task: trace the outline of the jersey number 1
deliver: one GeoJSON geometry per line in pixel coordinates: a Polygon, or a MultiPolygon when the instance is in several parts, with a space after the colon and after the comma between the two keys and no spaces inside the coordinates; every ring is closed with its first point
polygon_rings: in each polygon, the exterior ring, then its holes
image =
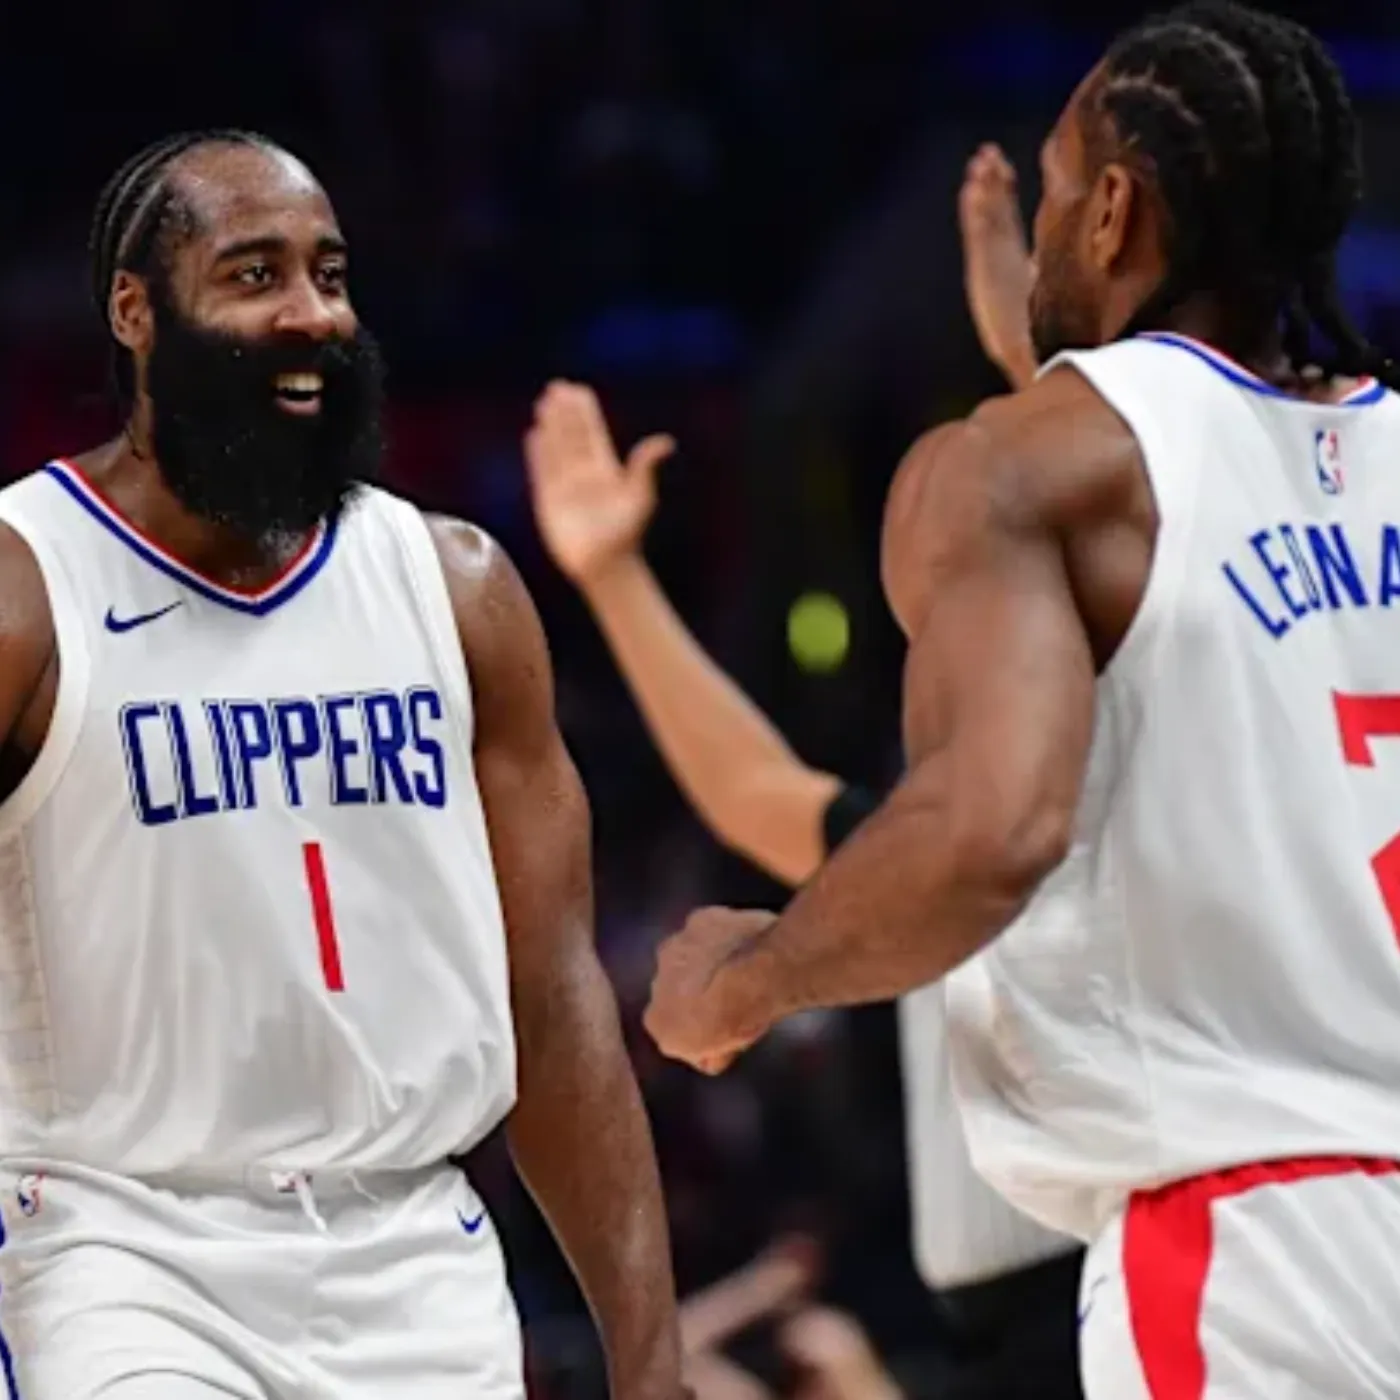
{"type": "Polygon", "coordinates": [[[318,941],[325,986],[332,992],[343,992],[344,984],[333,910],[322,851],[320,844],[312,842],[303,845],[304,866],[318,941]]]}
{"type": "MultiPolygon", "coordinates": [[[[1380,737],[1400,737],[1400,695],[1347,695],[1334,692],[1333,698],[1346,762],[1351,765],[1373,767],[1374,761],[1370,740],[1380,737]]],[[[1396,835],[1372,857],[1371,863],[1382,898],[1398,940],[1400,940],[1400,835],[1396,835]]]]}

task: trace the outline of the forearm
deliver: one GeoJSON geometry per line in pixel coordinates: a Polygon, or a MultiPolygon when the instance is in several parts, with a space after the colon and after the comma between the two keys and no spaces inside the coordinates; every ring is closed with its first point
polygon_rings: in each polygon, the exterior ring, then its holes
{"type": "Polygon", "coordinates": [[[651,1136],[624,1045],[614,996],[596,952],[593,933],[589,809],[586,795],[556,724],[550,658],[538,614],[510,562],[487,538],[458,522],[441,522],[434,527],[468,670],[474,680],[474,769],[489,838],[507,945],[518,1098],[506,1129],[514,1159],[578,1278],[602,1334],[615,1400],[674,1400],[679,1386],[679,1337],[667,1229],[651,1136]]]}
{"type": "Polygon", "coordinates": [[[758,1035],[782,1018],[803,1009],[869,1003],[893,998],[943,976],[992,940],[1015,917],[1057,856],[1041,841],[998,840],[958,826],[951,797],[942,783],[924,773],[912,775],[839,849],[769,927],[742,950],[718,973],[716,990],[731,1007],[735,1026],[758,1035]]]}
{"type": "Polygon", "coordinates": [[[999,935],[1064,855],[1071,840],[1094,717],[1094,664],[1064,570],[1062,543],[1050,527],[1001,518],[1006,483],[990,481],[977,425],[946,425],[922,438],[900,465],[887,507],[882,556],[887,594],[910,644],[904,675],[903,729],[911,769],[886,801],[840,848],[771,925],[751,937],[716,977],[715,997],[736,1014],[725,1018],[739,1040],[802,1008],[883,1001],[941,977],[999,935]]]}
{"type": "Polygon", "coordinates": [[[578,1279],[603,1338],[614,1400],[672,1400],[679,1359],[679,1337],[667,1224],[650,1131],[637,1084],[625,1052],[611,991],[599,967],[583,990],[532,1009],[518,1009],[519,1097],[507,1128],[512,1155],[578,1279]]]}
{"type": "Polygon", "coordinates": [[[805,878],[822,858],[821,813],[840,787],[838,779],[805,767],[772,723],[702,648],[675,611],[643,559],[629,555],[588,586],[586,597],[667,767],[704,822],[718,838],[794,884],[805,878]]]}

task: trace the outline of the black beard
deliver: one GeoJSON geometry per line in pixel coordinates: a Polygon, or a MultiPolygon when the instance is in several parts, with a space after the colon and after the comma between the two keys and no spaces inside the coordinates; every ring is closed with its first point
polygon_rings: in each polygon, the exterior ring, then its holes
{"type": "Polygon", "coordinates": [[[189,512],[260,543],[305,531],[340,514],[361,484],[376,479],[382,456],[383,363],[375,339],[361,327],[352,339],[317,342],[304,337],[249,340],[199,327],[160,297],[156,301],[156,338],[147,366],[147,389],[152,404],[154,453],[165,484],[189,512]],[[273,388],[280,373],[318,373],[323,381],[319,414],[300,416],[279,407],[273,388]]]}

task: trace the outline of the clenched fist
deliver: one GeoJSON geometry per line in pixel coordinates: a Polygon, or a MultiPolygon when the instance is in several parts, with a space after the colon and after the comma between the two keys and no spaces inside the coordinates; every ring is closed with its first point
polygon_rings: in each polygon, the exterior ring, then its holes
{"type": "Polygon", "coordinates": [[[683,929],[660,945],[657,970],[644,1020],[645,1027],[664,1055],[686,1062],[704,1073],[718,1074],[768,1030],[768,1024],[755,1012],[753,1000],[747,996],[742,956],[776,919],[770,912],[716,908],[699,909],[689,917],[683,929]]]}

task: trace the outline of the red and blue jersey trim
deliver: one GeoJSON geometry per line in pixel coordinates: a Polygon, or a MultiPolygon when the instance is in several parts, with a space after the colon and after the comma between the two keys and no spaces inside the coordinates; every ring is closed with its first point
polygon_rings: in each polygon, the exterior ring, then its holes
{"type": "MultiPolygon", "coordinates": [[[[1297,401],[1295,396],[1269,383],[1215,348],[1188,336],[1170,332],[1145,332],[1139,338],[1173,346],[1189,353],[1208,365],[1232,383],[1267,397],[1297,401]]],[[[1385,386],[1373,378],[1365,377],[1344,397],[1336,401],[1334,406],[1361,407],[1379,402],[1387,395],[1385,386]]]]}
{"type": "Polygon", "coordinates": [[[60,459],[49,463],[43,470],[99,524],[150,566],[207,600],[251,616],[264,616],[302,592],[327,563],[333,549],[337,532],[335,520],[319,524],[296,555],[271,582],[257,589],[243,589],[214,581],[174,556],[127,518],[74,464],[60,459]]]}

